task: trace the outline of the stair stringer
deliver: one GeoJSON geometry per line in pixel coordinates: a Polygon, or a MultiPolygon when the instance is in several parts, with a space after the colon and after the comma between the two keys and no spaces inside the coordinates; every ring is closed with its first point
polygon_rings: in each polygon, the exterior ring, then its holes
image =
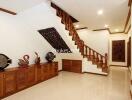
{"type": "Polygon", "coordinates": [[[79,49],[78,49],[76,44],[75,46],[75,41],[72,40],[72,36],[69,35],[69,31],[65,29],[65,25],[61,23],[61,18],[57,16],[56,15],[56,11],[55,9],[51,7],[51,9],[53,13],[56,17],[57,23],[58,26],[59,24],[59,29],[65,33],[61,34],[60,33],[59,31],[60,36],[61,35],[63,39],[67,44],[71,50],[73,52],[71,53],[56,53],[57,57],[57,58],[54,60],[59,61],[59,66],[60,66],[59,70],[62,70],[62,59],[67,59],[78,60],[82,60],[82,72],[86,72],[98,74],[107,75],[107,73],[102,72],[102,69],[101,68],[97,68],[97,65],[93,65],[92,62],[93,61],[88,61],[87,58],[83,58],[83,57],[79,51],[79,49]]]}
{"type": "Polygon", "coordinates": [[[102,72],[102,69],[97,67],[97,65],[92,64],[92,61],[88,61],[87,58],[84,58],[82,61],[82,72],[93,73],[97,74],[108,75],[108,73],[106,73],[102,72]]]}

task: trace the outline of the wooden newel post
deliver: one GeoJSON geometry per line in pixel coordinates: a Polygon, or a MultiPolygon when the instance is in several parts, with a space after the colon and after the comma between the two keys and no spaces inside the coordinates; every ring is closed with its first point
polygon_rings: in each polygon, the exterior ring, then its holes
{"type": "Polygon", "coordinates": [[[108,57],[107,53],[105,53],[105,67],[107,67],[107,61],[108,57]]]}

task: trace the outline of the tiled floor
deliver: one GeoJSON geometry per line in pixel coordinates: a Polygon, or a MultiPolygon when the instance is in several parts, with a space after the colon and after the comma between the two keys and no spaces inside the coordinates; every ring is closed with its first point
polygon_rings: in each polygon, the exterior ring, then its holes
{"type": "Polygon", "coordinates": [[[97,75],[91,74],[79,74],[67,72],[61,72],[59,75],[59,76],[44,82],[30,88],[22,91],[18,93],[4,99],[2,100],[132,100],[130,99],[129,84],[129,80],[128,69],[119,67],[112,67],[110,73],[109,77],[97,75]]]}

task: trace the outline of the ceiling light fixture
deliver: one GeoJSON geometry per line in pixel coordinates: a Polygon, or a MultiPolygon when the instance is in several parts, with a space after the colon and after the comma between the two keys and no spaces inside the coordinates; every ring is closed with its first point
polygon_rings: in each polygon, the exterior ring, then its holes
{"type": "Polygon", "coordinates": [[[79,25],[75,25],[76,28],[79,28],[79,25]]]}
{"type": "Polygon", "coordinates": [[[98,15],[102,15],[103,14],[103,10],[99,10],[97,13],[98,15]]]}
{"type": "Polygon", "coordinates": [[[115,32],[119,32],[119,29],[115,29],[115,32]]]}
{"type": "Polygon", "coordinates": [[[110,26],[106,24],[105,25],[104,27],[107,28],[110,26]]]}

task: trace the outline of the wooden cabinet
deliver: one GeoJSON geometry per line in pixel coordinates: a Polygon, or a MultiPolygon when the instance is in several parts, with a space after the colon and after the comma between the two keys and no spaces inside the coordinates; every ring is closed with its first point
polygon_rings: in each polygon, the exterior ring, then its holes
{"type": "Polygon", "coordinates": [[[18,78],[16,78],[17,82],[16,80],[17,84],[17,89],[20,90],[21,90],[27,87],[27,68],[21,68],[18,70],[17,70],[16,74],[17,73],[16,77],[18,78]]]}
{"type": "Polygon", "coordinates": [[[47,80],[49,77],[49,72],[50,74],[49,68],[49,64],[45,64],[43,65],[42,66],[42,80],[47,80]]]}
{"type": "Polygon", "coordinates": [[[9,95],[15,92],[16,90],[16,70],[12,71],[6,71],[4,74],[4,83],[5,87],[4,91],[5,95],[9,95]]]}
{"type": "Polygon", "coordinates": [[[41,65],[43,66],[42,69],[42,80],[46,80],[55,76],[58,75],[58,63],[49,63],[41,65]]]}
{"type": "Polygon", "coordinates": [[[63,59],[62,62],[62,67],[63,71],[68,71],[72,72],[81,73],[82,71],[82,61],[80,60],[75,60],[63,59]]]}
{"type": "Polygon", "coordinates": [[[53,77],[57,75],[58,75],[58,63],[56,62],[52,62],[54,63],[46,63],[38,65],[29,65],[31,66],[24,68],[26,67],[22,68],[13,68],[3,71],[5,72],[0,72],[0,100],[3,97],[5,97],[17,92],[24,89],[29,87],[40,82],[44,81],[53,77]]]}
{"type": "Polygon", "coordinates": [[[72,61],[71,60],[63,59],[62,62],[62,69],[65,71],[71,71],[72,61]]]}
{"type": "Polygon", "coordinates": [[[4,87],[3,80],[3,73],[0,73],[0,98],[4,96],[4,90],[3,92],[4,87]]]}

